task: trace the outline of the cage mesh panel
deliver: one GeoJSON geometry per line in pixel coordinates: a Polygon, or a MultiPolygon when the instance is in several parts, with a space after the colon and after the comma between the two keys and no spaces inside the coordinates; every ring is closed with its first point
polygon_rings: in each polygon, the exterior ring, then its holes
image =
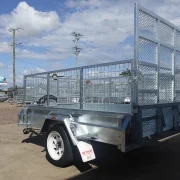
{"type": "Polygon", "coordinates": [[[148,117],[149,117],[157,115],[156,109],[144,109],[146,110],[142,110],[142,116],[143,118],[148,117]]]}
{"type": "Polygon", "coordinates": [[[143,38],[140,38],[139,41],[139,60],[142,61],[146,62],[153,63],[157,64],[157,43],[152,42],[147,40],[143,38]]]}
{"type": "Polygon", "coordinates": [[[168,48],[164,46],[161,46],[160,49],[160,73],[163,73],[172,74],[172,63],[173,53],[173,49],[168,48]]]}
{"type": "Polygon", "coordinates": [[[172,85],[172,78],[168,77],[160,77],[159,92],[159,102],[161,103],[165,103],[172,102],[173,98],[172,85]]]}
{"type": "Polygon", "coordinates": [[[175,90],[180,90],[180,72],[176,74],[175,77],[175,90]]]}
{"type": "MultiPolygon", "coordinates": [[[[153,13],[146,11],[146,9],[138,5],[136,7],[137,13],[135,17],[135,41],[136,45],[135,54],[135,65],[137,64],[138,73],[138,84],[137,88],[138,94],[138,100],[137,104],[140,105],[152,104],[161,103],[172,103],[175,96],[177,102],[180,102],[180,30],[167,21],[153,13]],[[141,73],[141,78],[139,75],[141,73]]],[[[156,127],[157,119],[149,120],[147,119],[142,122],[143,128],[143,136],[148,136],[156,133],[157,128],[156,127]]],[[[163,113],[165,120],[166,127],[163,128],[163,131],[165,131],[173,128],[173,116],[172,107],[163,108],[163,113]]],[[[149,117],[157,115],[157,109],[153,109],[147,110],[142,110],[142,117],[149,117]]],[[[136,98],[135,103],[136,105],[136,98]]]]}
{"type": "Polygon", "coordinates": [[[156,18],[154,18],[151,16],[150,16],[142,11],[140,9],[139,14],[139,29],[140,33],[146,36],[149,36],[153,38],[157,38],[156,23],[156,18]]]}
{"type": "Polygon", "coordinates": [[[83,109],[90,110],[104,111],[115,112],[131,112],[131,106],[130,102],[131,98],[131,65],[130,61],[126,62],[122,62],[108,63],[106,65],[88,66],[83,68],[55,71],[38,75],[29,75],[26,80],[27,88],[26,99],[29,98],[33,102],[37,102],[41,97],[45,96],[43,100],[41,101],[42,105],[47,105],[48,103],[47,97],[49,97],[49,105],[53,104],[54,101],[57,101],[56,105],[61,108],[79,109],[81,101],[83,109]],[[82,85],[82,94],[82,98],[80,98],[80,85],[82,85]],[[82,71],[82,79],[80,74],[82,71]],[[83,82],[80,82],[81,78],[83,82]]]}
{"type": "Polygon", "coordinates": [[[156,120],[148,120],[150,121],[145,121],[142,123],[143,129],[143,137],[149,136],[155,134],[156,132],[156,120]]]}
{"type": "Polygon", "coordinates": [[[138,82],[138,88],[141,89],[157,89],[157,69],[153,67],[141,65],[139,65],[139,72],[138,77],[139,75],[138,82]]]}
{"type": "Polygon", "coordinates": [[[155,104],[157,101],[157,93],[139,93],[138,98],[139,105],[151,104],[155,104]]]}
{"type": "Polygon", "coordinates": [[[180,68],[180,52],[174,48],[180,48],[180,31],[173,27],[170,23],[166,22],[161,18],[152,13],[148,12],[142,8],[138,7],[138,17],[136,20],[139,22],[135,25],[139,27],[137,27],[136,42],[138,43],[136,53],[137,61],[141,61],[139,63],[137,62],[139,72],[137,73],[142,73],[143,78],[138,77],[138,104],[140,105],[154,103],[161,103],[172,102],[174,95],[174,87],[178,90],[179,88],[179,79],[177,73],[174,76],[174,64],[176,69],[180,68]],[[155,91],[153,92],[152,90],[158,90],[159,88],[159,93],[156,94],[155,91]],[[158,67],[150,70],[150,66],[151,67],[156,67],[154,66],[158,67]],[[149,67],[143,67],[142,64],[149,66],[149,67]],[[146,98],[149,99],[147,103],[146,98]],[[168,75],[172,77],[170,79],[168,75]],[[152,73],[150,76],[150,71],[152,73]],[[158,101],[156,101],[156,96],[158,101]],[[145,93],[143,96],[143,92],[145,93]],[[147,91],[140,91],[145,90],[147,91]],[[152,86],[152,88],[149,87],[152,86]]]}
{"type": "Polygon", "coordinates": [[[180,48],[180,31],[176,30],[175,37],[175,46],[178,48],[180,48]]]}
{"type": "Polygon", "coordinates": [[[79,86],[80,80],[80,74],[79,70],[70,70],[72,71],[68,71],[54,72],[50,74],[49,89],[49,94],[54,96],[57,97],[57,102],[60,104],[65,104],[63,105],[70,104],[79,104],[80,90],[79,86]]]}
{"type": "Polygon", "coordinates": [[[176,91],[176,101],[179,102],[180,102],[180,93],[177,93],[176,91]]]}
{"type": "Polygon", "coordinates": [[[175,98],[176,102],[179,102],[180,100],[180,93],[176,92],[177,91],[180,91],[180,51],[176,51],[175,56],[175,91],[176,95],[175,93],[175,98]]]}
{"type": "MultiPolygon", "coordinates": [[[[43,97],[47,95],[47,74],[43,74],[41,75],[35,75],[27,77],[26,78],[26,96],[25,101],[30,101],[32,103],[37,103],[41,97],[43,97]]],[[[48,102],[47,101],[43,103],[43,104],[48,102]]],[[[45,100],[47,98],[44,98],[44,102],[45,100]]],[[[39,102],[41,104],[42,102],[43,101],[39,102]]]]}
{"type": "Polygon", "coordinates": [[[176,51],[175,56],[175,67],[176,69],[180,69],[180,51],[176,51]]]}
{"type": "Polygon", "coordinates": [[[170,45],[174,45],[173,42],[174,44],[173,39],[173,28],[167,25],[163,22],[160,22],[159,27],[159,33],[160,31],[159,36],[159,40],[162,42],[166,43],[170,45]]]}
{"type": "Polygon", "coordinates": [[[173,127],[173,120],[172,107],[168,107],[170,108],[164,108],[163,111],[165,122],[166,127],[163,128],[164,132],[166,130],[172,129],[173,127]]]}
{"type": "Polygon", "coordinates": [[[123,111],[128,111],[123,108],[129,109],[129,104],[123,104],[126,97],[129,98],[131,97],[131,65],[130,63],[127,63],[123,64],[119,64],[102,66],[86,68],[83,69],[83,79],[84,95],[83,99],[84,103],[84,109],[91,110],[105,110],[114,112],[123,111]]]}

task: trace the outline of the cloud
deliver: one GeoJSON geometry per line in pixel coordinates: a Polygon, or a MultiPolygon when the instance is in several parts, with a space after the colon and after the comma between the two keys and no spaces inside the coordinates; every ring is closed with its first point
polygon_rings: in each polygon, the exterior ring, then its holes
{"type": "Polygon", "coordinates": [[[24,76],[25,75],[31,74],[44,72],[47,70],[40,68],[36,67],[38,68],[28,69],[24,69],[23,72],[24,76]]]}
{"type": "Polygon", "coordinates": [[[0,62],[0,69],[7,68],[8,68],[8,65],[4,64],[0,62]]]}
{"type": "Polygon", "coordinates": [[[24,29],[24,30],[19,33],[17,33],[17,36],[21,36],[30,37],[39,35],[44,32],[47,32],[54,29],[58,27],[60,23],[59,17],[56,12],[52,11],[47,12],[43,12],[35,10],[34,8],[30,6],[25,2],[20,2],[16,8],[9,14],[5,14],[0,16],[0,18],[1,26],[2,26],[6,29],[12,29],[10,28],[20,27],[24,29]]]}
{"type": "Polygon", "coordinates": [[[92,7],[90,8],[94,7],[98,8],[106,6],[106,7],[112,4],[109,2],[111,1],[101,0],[96,1],[98,0],[80,0],[82,1],[74,0],[70,0],[66,2],[66,6],[70,8],[79,8],[77,7],[82,8],[87,8],[92,7]]]}
{"type": "MultiPolygon", "coordinates": [[[[17,42],[24,42],[22,47],[17,49],[17,58],[29,59],[39,60],[46,60],[55,61],[75,58],[73,51],[74,44],[73,41],[74,37],[69,34],[74,31],[81,33],[83,36],[79,41],[79,47],[82,49],[79,55],[79,60],[81,64],[90,64],[125,59],[133,58],[133,46],[134,4],[135,0],[122,1],[120,0],[67,0],[64,7],[60,8],[66,8],[66,14],[64,14],[63,18],[59,16],[57,12],[53,11],[42,12],[37,10],[30,6],[25,2],[20,2],[14,10],[8,14],[0,15],[1,24],[6,31],[10,28],[18,26],[24,28],[24,30],[17,32],[17,42]]],[[[137,2],[149,9],[151,9],[155,12],[171,21],[176,23],[176,25],[180,25],[180,16],[178,0],[164,0],[150,1],[138,0],[137,2]]],[[[11,49],[8,47],[0,48],[0,53],[10,53],[11,49]]],[[[12,38],[12,34],[6,32],[4,36],[0,37],[12,38]]],[[[8,46],[7,42],[3,41],[4,45],[8,46]]],[[[4,31],[0,31],[0,33],[4,33],[4,31]]],[[[53,64],[51,68],[55,68],[53,64]]]]}
{"type": "MultiPolygon", "coordinates": [[[[45,50],[38,52],[31,51],[27,49],[22,49],[24,50],[18,49],[17,52],[17,58],[28,59],[34,60],[34,62],[35,64],[37,60],[62,60],[67,58],[70,57],[69,49],[66,54],[65,51],[66,50],[56,49],[51,50],[49,49],[50,50],[45,50]]],[[[72,50],[70,51],[72,52],[72,50]]],[[[72,54],[74,53],[70,53],[72,54]]]]}
{"type": "MultiPolygon", "coordinates": [[[[47,70],[40,68],[36,67],[38,68],[33,68],[27,69],[27,68],[22,71],[18,73],[16,73],[16,83],[18,86],[22,86],[23,85],[23,81],[24,75],[32,74],[35,73],[39,73],[44,72],[47,70]]],[[[10,73],[8,77],[7,76],[7,80],[9,87],[13,82],[13,75],[12,71],[9,71],[10,73]]]]}
{"type": "Polygon", "coordinates": [[[12,52],[12,50],[8,43],[3,41],[1,41],[0,44],[0,53],[2,54],[6,54],[12,52]]]}

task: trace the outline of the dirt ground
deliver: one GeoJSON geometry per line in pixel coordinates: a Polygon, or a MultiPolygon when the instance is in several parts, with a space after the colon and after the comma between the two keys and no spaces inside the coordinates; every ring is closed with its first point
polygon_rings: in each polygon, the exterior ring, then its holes
{"type": "Polygon", "coordinates": [[[112,146],[108,146],[104,144],[99,145],[96,143],[93,144],[97,160],[89,164],[76,163],[70,167],[64,168],[55,167],[47,161],[43,145],[43,136],[34,136],[29,138],[29,135],[24,135],[22,132],[23,127],[18,127],[16,123],[17,121],[17,114],[20,108],[13,105],[2,103],[0,106],[0,174],[0,180],[59,180],[64,179],[79,180],[83,179],[87,180],[96,179],[110,179],[133,180],[150,180],[160,178],[164,180],[170,180],[168,179],[179,180],[180,178],[179,162],[180,160],[180,135],[163,142],[158,142],[153,144],[149,144],[146,146],[131,152],[124,155],[118,151],[112,146]]]}
{"type": "Polygon", "coordinates": [[[8,124],[17,123],[17,119],[18,113],[21,108],[18,104],[18,107],[16,103],[12,104],[8,103],[4,103],[0,102],[0,125],[4,124],[8,124]]]}

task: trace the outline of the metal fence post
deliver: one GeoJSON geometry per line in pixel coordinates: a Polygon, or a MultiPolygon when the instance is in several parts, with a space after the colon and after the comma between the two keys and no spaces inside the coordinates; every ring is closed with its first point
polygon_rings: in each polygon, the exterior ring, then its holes
{"type": "Polygon", "coordinates": [[[28,77],[24,76],[23,83],[23,92],[24,90],[23,95],[23,104],[25,104],[26,98],[26,78],[28,77]]]}
{"type": "Polygon", "coordinates": [[[49,89],[50,85],[49,87],[50,74],[48,72],[47,77],[47,106],[49,106],[49,89]]]}
{"type": "Polygon", "coordinates": [[[79,69],[80,73],[80,109],[83,109],[83,95],[84,91],[83,82],[83,68],[81,68],[79,69]]]}

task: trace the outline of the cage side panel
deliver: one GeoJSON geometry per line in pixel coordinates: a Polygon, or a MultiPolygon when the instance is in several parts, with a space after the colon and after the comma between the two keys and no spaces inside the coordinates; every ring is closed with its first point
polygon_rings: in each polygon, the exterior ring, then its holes
{"type": "Polygon", "coordinates": [[[29,101],[33,104],[48,106],[55,106],[60,108],[77,109],[94,110],[98,111],[119,112],[131,112],[131,60],[127,61],[122,61],[89,66],[78,68],[55,71],[43,73],[36,75],[28,75],[26,78],[26,101],[29,101]]]}
{"type": "Polygon", "coordinates": [[[175,101],[173,100],[179,101],[179,93],[178,88],[179,84],[179,80],[178,76],[179,72],[180,55],[179,54],[180,44],[178,40],[180,39],[180,31],[173,25],[167,21],[153,13],[138,5],[137,4],[136,9],[138,16],[134,18],[136,18],[135,28],[138,32],[135,34],[135,38],[138,42],[136,47],[135,56],[137,62],[138,74],[138,96],[140,96],[138,99],[138,104],[140,105],[144,104],[159,103],[167,103],[175,101]],[[155,95],[157,99],[150,102],[148,102],[145,98],[141,98],[147,95],[152,97],[153,100],[155,95]],[[152,84],[152,89],[147,88],[146,84],[152,84]],[[141,91],[145,89],[147,91],[141,91]],[[141,95],[144,93],[146,95],[141,95]],[[154,82],[154,84],[151,83],[154,82]]]}
{"type": "Polygon", "coordinates": [[[118,63],[113,65],[109,64],[104,66],[91,67],[83,68],[83,105],[84,109],[89,110],[107,111],[112,112],[131,112],[131,108],[130,104],[131,98],[131,63],[118,63]]]}
{"type": "Polygon", "coordinates": [[[173,128],[173,118],[172,107],[167,107],[169,108],[164,108],[163,111],[165,122],[165,128],[164,126],[163,131],[168,130],[173,128]]]}
{"type": "Polygon", "coordinates": [[[47,95],[47,73],[44,73],[46,74],[27,76],[26,79],[26,83],[25,92],[26,90],[25,97],[25,102],[28,103],[28,102],[33,104],[37,104],[37,103],[40,99],[41,98],[47,95]]]}
{"type": "Polygon", "coordinates": [[[149,109],[143,109],[142,112],[142,117],[143,137],[149,136],[157,134],[160,134],[164,132],[165,131],[169,130],[173,130],[174,128],[173,111],[174,105],[167,104],[167,106],[165,107],[162,106],[157,108],[155,104],[153,109],[153,104],[151,108],[150,106],[149,109]],[[162,114],[160,113],[161,111],[162,113],[162,114]]]}
{"type": "MultiPolygon", "coordinates": [[[[152,135],[156,133],[156,119],[154,119],[147,121],[143,121],[142,123],[143,133],[143,137],[144,137],[152,135]]],[[[145,118],[157,115],[157,110],[155,109],[144,109],[146,110],[142,110],[142,118],[145,118]]]]}
{"type": "Polygon", "coordinates": [[[79,69],[74,69],[76,70],[59,71],[55,71],[51,73],[50,72],[49,89],[49,94],[52,95],[57,98],[57,105],[62,108],[68,108],[79,109],[80,90],[80,85],[79,87],[80,81],[80,73],[79,69]]]}

